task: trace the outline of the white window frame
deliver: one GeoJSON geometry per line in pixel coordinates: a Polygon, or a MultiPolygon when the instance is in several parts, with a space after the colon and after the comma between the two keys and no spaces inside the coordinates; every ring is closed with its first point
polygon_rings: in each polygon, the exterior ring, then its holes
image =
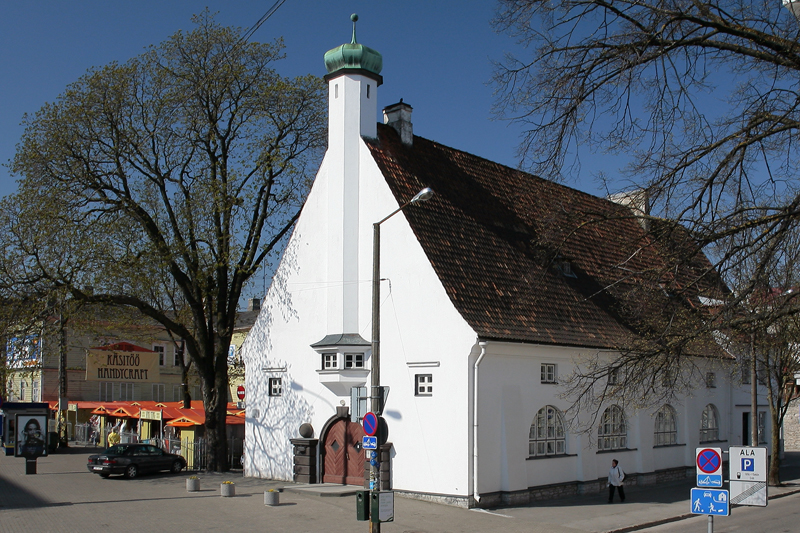
{"type": "Polygon", "coordinates": [[[322,354],[322,370],[335,370],[339,369],[339,356],[338,352],[326,352],[322,354]]]}
{"type": "Polygon", "coordinates": [[[530,427],[529,434],[529,457],[553,456],[566,454],[566,433],[563,418],[559,410],[555,407],[551,405],[547,405],[538,411],[530,427]]]}
{"type": "Polygon", "coordinates": [[[172,401],[183,401],[183,386],[181,385],[173,385],[172,390],[172,401]]]}
{"type": "Polygon", "coordinates": [[[677,444],[677,417],[675,409],[671,406],[667,404],[660,408],[656,414],[654,428],[654,446],[668,446],[677,444]]]}
{"type": "Polygon", "coordinates": [[[607,408],[603,413],[598,430],[598,450],[616,450],[627,449],[627,425],[624,412],[620,406],[612,405],[607,408]]]}
{"type": "Polygon", "coordinates": [[[542,363],[540,367],[540,373],[541,383],[553,384],[557,384],[557,375],[558,377],[557,368],[558,364],[550,363],[542,363]]]}
{"type": "Polygon", "coordinates": [[[709,403],[705,407],[701,415],[699,439],[699,443],[708,442],[712,442],[719,441],[719,412],[714,404],[709,403]]]}
{"type": "Polygon", "coordinates": [[[282,378],[278,377],[270,377],[268,383],[269,390],[268,393],[270,397],[278,397],[282,396],[282,378]]]}
{"type": "Polygon", "coordinates": [[[433,395],[433,385],[432,374],[415,374],[415,396],[420,397],[429,397],[433,395]]]}
{"type": "Polygon", "coordinates": [[[619,368],[610,368],[607,377],[607,381],[608,385],[617,385],[619,382],[619,368]]]}
{"type": "Polygon", "coordinates": [[[344,353],[344,367],[347,369],[361,369],[365,368],[365,360],[364,353],[344,353]]]}
{"type": "Polygon", "coordinates": [[[163,402],[167,401],[166,398],[166,388],[165,384],[161,383],[152,383],[152,400],[158,402],[163,402]]]}

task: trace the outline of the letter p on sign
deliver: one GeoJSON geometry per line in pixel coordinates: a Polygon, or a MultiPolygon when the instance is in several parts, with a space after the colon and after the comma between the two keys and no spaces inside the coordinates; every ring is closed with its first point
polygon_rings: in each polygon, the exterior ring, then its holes
{"type": "Polygon", "coordinates": [[[751,458],[742,458],[741,461],[741,470],[744,471],[754,471],[754,460],[751,458]]]}

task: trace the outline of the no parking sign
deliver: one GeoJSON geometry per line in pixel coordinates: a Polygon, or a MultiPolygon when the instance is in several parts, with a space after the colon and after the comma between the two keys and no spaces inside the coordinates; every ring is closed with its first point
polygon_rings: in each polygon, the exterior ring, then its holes
{"type": "Polygon", "coordinates": [[[696,448],[697,484],[698,487],[722,487],[722,476],[721,469],[722,467],[721,448],[696,448]]]}

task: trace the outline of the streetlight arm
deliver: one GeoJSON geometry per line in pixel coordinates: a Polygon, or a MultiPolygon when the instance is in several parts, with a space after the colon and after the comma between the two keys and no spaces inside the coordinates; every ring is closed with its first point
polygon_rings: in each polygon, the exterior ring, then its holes
{"type": "Polygon", "coordinates": [[[404,209],[408,206],[415,203],[429,200],[434,194],[434,191],[430,188],[424,188],[418,193],[410,200],[404,204],[387,216],[375,224],[379,225],[386,221],[392,217],[396,214],[404,209]]]}

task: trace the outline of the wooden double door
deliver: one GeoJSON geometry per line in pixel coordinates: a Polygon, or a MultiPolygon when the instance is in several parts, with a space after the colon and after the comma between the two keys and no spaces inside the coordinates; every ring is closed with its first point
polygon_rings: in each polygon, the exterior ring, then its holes
{"type": "Polygon", "coordinates": [[[365,478],[365,457],[362,447],[362,437],[366,435],[361,425],[345,419],[339,419],[331,425],[324,439],[323,454],[324,452],[322,483],[331,483],[364,486],[365,478]]]}

